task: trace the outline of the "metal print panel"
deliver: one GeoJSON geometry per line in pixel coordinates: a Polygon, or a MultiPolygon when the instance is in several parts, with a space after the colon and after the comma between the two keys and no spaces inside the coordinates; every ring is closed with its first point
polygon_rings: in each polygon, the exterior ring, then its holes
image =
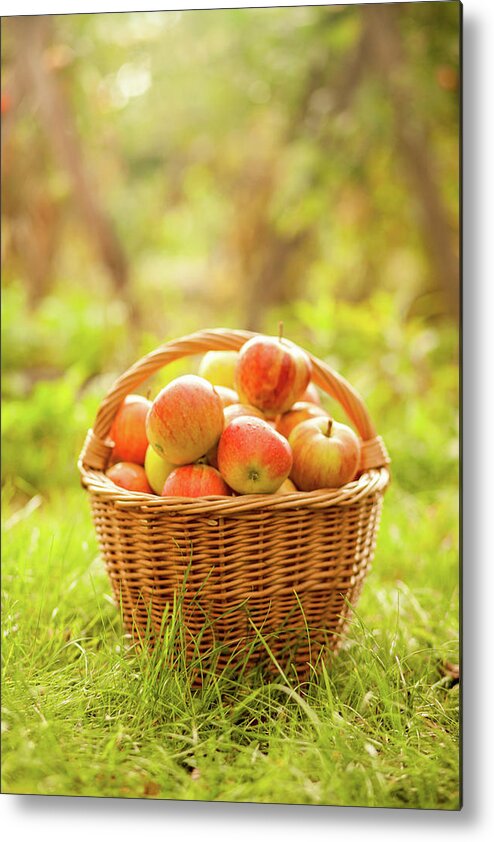
{"type": "Polygon", "coordinates": [[[2,19],[2,51],[3,565],[2,791],[6,793],[188,801],[381,807],[453,811],[461,808],[459,702],[460,674],[459,445],[461,5],[457,2],[394,3],[10,17],[2,19]]]}

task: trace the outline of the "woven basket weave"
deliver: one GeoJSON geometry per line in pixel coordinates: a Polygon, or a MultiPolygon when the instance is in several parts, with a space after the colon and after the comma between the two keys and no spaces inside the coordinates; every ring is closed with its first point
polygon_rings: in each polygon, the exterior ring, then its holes
{"type": "Polygon", "coordinates": [[[123,399],[159,369],[177,359],[214,350],[237,350],[255,333],[218,329],[201,331],[165,344],[139,361],[118,378],[100,406],[92,429],[88,432],[78,464],[83,486],[88,490],[96,532],[117,603],[121,606],[124,622],[135,639],[156,643],[163,631],[172,606],[180,603],[183,652],[189,660],[198,655],[215,669],[240,663],[251,665],[267,660],[267,646],[280,664],[302,673],[316,662],[321,650],[337,653],[373,557],[383,495],[389,481],[387,453],[382,439],[377,435],[366,408],[356,391],[338,374],[310,354],[313,382],[338,401],[361,439],[361,464],[357,480],[337,489],[298,492],[287,495],[247,495],[235,497],[183,498],[164,497],[125,491],[105,476],[114,445],[108,437],[111,423],[123,399]]]}

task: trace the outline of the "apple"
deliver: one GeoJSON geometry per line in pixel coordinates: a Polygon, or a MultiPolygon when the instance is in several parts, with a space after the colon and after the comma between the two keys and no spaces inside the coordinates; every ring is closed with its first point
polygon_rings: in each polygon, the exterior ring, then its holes
{"type": "MultiPolygon", "coordinates": [[[[257,408],[246,405],[237,403],[226,406],[224,409],[224,428],[236,417],[249,416],[264,418],[263,413],[259,410],[257,408]]],[[[216,468],[218,467],[217,457],[218,445],[219,441],[207,452],[206,457],[207,463],[216,468]]]]}
{"type": "Polygon", "coordinates": [[[224,408],[230,405],[235,404],[239,402],[239,397],[237,393],[234,389],[219,385],[213,385],[216,392],[220,397],[224,408]]]}
{"type": "Polygon", "coordinates": [[[106,472],[106,476],[119,486],[130,491],[149,493],[153,493],[149,483],[143,466],[139,464],[124,461],[112,465],[106,472]]]}
{"type": "Polygon", "coordinates": [[[219,385],[234,389],[234,375],[238,357],[238,351],[208,351],[202,358],[199,367],[198,374],[206,379],[214,385],[219,385]]]}
{"type": "Polygon", "coordinates": [[[331,417],[317,417],[302,422],[293,429],[288,439],[293,455],[293,464],[290,477],[301,491],[311,491],[317,489],[338,487],[354,479],[358,468],[360,456],[360,440],[349,426],[334,421],[331,417]]]}
{"type": "Polygon", "coordinates": [[[153,491],[157,494],[161,494],[165,480],[174,468],[174,465],[161,457],[154,449],[151,445],[148,445],[145,458],[144,465],[145,472],[149,483],[153,491]]]}
{"type": "Polygon", "coordinates": [[[285,413],[278,417],[276,424],[276,430],[287,438],[288,438],[291,432],[297,424],[314,417],[329,417],[329,414],[320,406],[314,403],[306,401],[298,401],[285,413]]]}
{"type": "Polygon", "coordinates": [[[240,494],[259,493],[274,493],[288,476],[292,465],[292,454],[287,440],[278,433],[265,421],[255,417],[245,416],[233,419],[225,428],[221,436],[218,447],[218,466],[221,474],[232,489],[240,494]]]}
{"type": "Polygon", "coordinates": [[[176,466],[193,463],[215,445],[219,438],[224,427],[223,405],[221,399],[210,382],[196,375],[191,374],[177,377],[161,390],[152,403],[147,416],[146,427],[149,442],[159,455],[176,466]]]}
{"type": "Polygon", "coordinates": [[[264,411],[268,416],[286,412],[301,396],[307,388],[311,374],[311,363],[308,354],[291,341],[281,337],[258,335],[248,340],[240,349],[235,375],[235,385],[241,402],[251,404],[264,411]]]}
{"type": "Polygon", "coordinates": [[[142,396],[133,394],[125,397],[116,414],[110,430],[109,436],[114,442],[112,457],[112,462],[131,462],[143,465],[148,444],[146,429],[146,418],[152,402],[142,396]]]}
{"type": "Polygon", "coordinates": [[[247,416],[254,417],[258,417],[265,420],[262,411],[255,407],[237,402],[228,406],[224,409],[225,426],[233,420],[234,418],[247,416]]]}
{"type": "Polygon", "coordinates": [[[195,497],[225,495],[230,496],[231,492],[220,473],[213,467],[203,464],[192,464],[174,468],[165,481],[161,496],[195,497]]]}
{"type": "Polygon", "coordinates": [[[288,477],[282,484],[276,492],[273,493],[278,494],[284,494],[291,493],[299,491],[298,490],[293,481],[288,477]]]}
{"type": "Polygon", "coordinates": [[[305,401],[321,405],[321,400],[320,393],[315,385],[312,381],[308,384],[307,388],[299,400],[305,401]]]}

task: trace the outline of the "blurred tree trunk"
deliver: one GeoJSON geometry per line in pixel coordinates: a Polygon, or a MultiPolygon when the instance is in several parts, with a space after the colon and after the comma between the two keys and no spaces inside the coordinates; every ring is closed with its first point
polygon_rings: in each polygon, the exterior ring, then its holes
{"type": "Polygon", "coordinates": [[[2,95],[1,170],[2,182],[2,266],[6,260],[15,274],[19,273],[24,277],[28,294],[27,303],[33,308],[48,293],[63,213],[61,204],[52,200],[39,177],[44,171],[43,149],[42,145],[24,147],[21,153],[16,145],[14,129],[17,115],[23,100],[28,98],[30,92],[23,77],[23,69],[17,70],[17,65],[24,61],[22,55],[17,55],[15,61],[9,61],[9,57],[5,56],[5,71],[2,77],[2,90],[6,92],[6,103],[5,108],[2,95]]]}
{"type": "Polygon", "coordinates": [[[51,16],[33,16],[15,19],[17,34],[17,52],[16,73],[20,75],[23,91],[34,94],[41,124],[49,142],[56,160],[65,170],[72,186],[73,199],[98,254],[109,275],[117,294],[127,303],[132,315],[136,317],[136,308],[129,289],[129,276],[127,259],[110,219],[101,203],[85,163],[71,108],[61,83],[56,73],[49,65],[46,58],[47,47],[53,44],[54,38],[51,16]]]}
{"type": "Polygon", "coordinates": [[[386,90],[394,112],[395,135],[399,154],[407,170],[411,187],[418,201],[421,212],[423,236],[430,255],[437,287],[441,290],[448,313],[458,320],[460,304],[460,272],[458,238],[442,203],[435,174],[434,162],[428,145],[424,127],[414,119],[414,93],[405,76],[405,60],[404,49],[397,19],[397,10],[390,5],[369,5],[361,7],[372,60],[386,90]]]}
{"type": "MultiPolygon", "coordinates": [[[[350,108],[361,83],[373,72],[377,74],[392,108],[396,150],[408,179],[410,195],[415,198],[420,212],[422,238],[431,263],[432,287],[440,292],[446,312],[455,319],[459,318],[460,296],[459,240],[455,225],[442,201],[433,154],[429,146],[425,127],[413,116],[420,110],[414,106],[417,93],[406,77],[407,62],[398,18],[401,12],[392,6],[371,4],[363,6],[361,12],[363,25],[359,38],[335,78],[329,78],[323,51],[314,55],[299,102],[286,128],[284,142],[290,145],[304,130],[330,154],[332,140],[330,128],[335,118],[350,108]],[[311,101],[314,94],[323,89],[328,91],[332,104],[325,120],[314,124],[310,120],[311,101]]],[[[271,306],[289,301],[303,289],[304,274],[313,253],[314,242],[309,225],[292,236],[278,234],[269,215],[269,202],[275,191],[276,155],[265,163],[264,185],[251,178],[250,189],[240,189],[238,193],[238,228],[250,229],[250,237],[240,237],[239,247],[243,265],[243,279],[246,291],[246,316],[249,328],[256,329],[263,312],[271,306]]],[[[331,26],[331,19],[321,16],[321,27],[331,26]]],[[[247,180],[250,170],[247,166],[244,174],[247,180]]]]}
{"type": "Polygon", "coordinates": [[[250,330],[262,330],[265,314],[273,307],[289,303],[299,292],[303,284],[304,272],[312,252],[313,232],[309,226],[292,233],[280,232],[270,214],[270,204],[278,183],[278,176],[276,172],[276,151],[260,145],[254,158],[245,162],[242,172],[233,190],[234,210],[230,232],[231,247],[243,296],[244,321],[242,326],[250,330]]]}
{"type": "MultiPolygon", "coordinates": [[[[255,163],[245,169],[242,185],[234,193],[238,208],[236,216],[236,248],[241,262],[241,274],[246,295],[246,329],[258,330],[263,315],[270,307],[289,303],[304,290],[304,280],[316,252],[315,225],[310,221],[291,234],[283,234],[278,231],[269,213],[270,200],[276,189],[276,165],[280,147],[290,146],[304,132],[327,150],[329,141],[319,125],[309,126],[307,121],[310,114],[312,98],[317,91],[330,87],[332,102],[330,121],[350,107],[366,69],[367,55],[367,35],[363,32],[334,80],[329,83],[325,47],[316,52],[310,64],[298,104],[286,125],[281,145],[272,151],[271,158],[266,153],[266,144],[260,143],[256,149],[255,163]]],[[[319,31],[321,36],[331,30],[333,20],[323,9],[319,18],[319,31]]]]}

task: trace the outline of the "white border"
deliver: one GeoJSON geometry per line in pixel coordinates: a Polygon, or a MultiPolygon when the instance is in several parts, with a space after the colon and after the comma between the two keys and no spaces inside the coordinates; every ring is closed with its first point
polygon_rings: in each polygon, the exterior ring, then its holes
{"type": "MultiPolygon", "coordinates": [[[[254,7],[320,5],[331,5],[319,0],[308,3],[291,0],[274,0],[274,2],[262,2],[262,0],[248,0],[244,2],[240,0],[222,0],[218,3],[196,0],[189,2],[185,0],[176,0],[169,2],[157,3],[152,0],[137,2],[129,0],[82,0],[20,0],[3,0],[1,8],[1,16],[16,15],[41,14],[60,14],[102,12],[173,10],[231,8],[254,7]]],[[[489,6],[492,0],[466,0],[466,6],[489,6]]],[[[332,5],[360,5],[359,0],[336,0],[332,5]]],[[[375,0],[375,2],[393,2],[393,0],[375,0]]],[[[400,0],[404,2],[414,2],[417,0],[400,0]]]]}

